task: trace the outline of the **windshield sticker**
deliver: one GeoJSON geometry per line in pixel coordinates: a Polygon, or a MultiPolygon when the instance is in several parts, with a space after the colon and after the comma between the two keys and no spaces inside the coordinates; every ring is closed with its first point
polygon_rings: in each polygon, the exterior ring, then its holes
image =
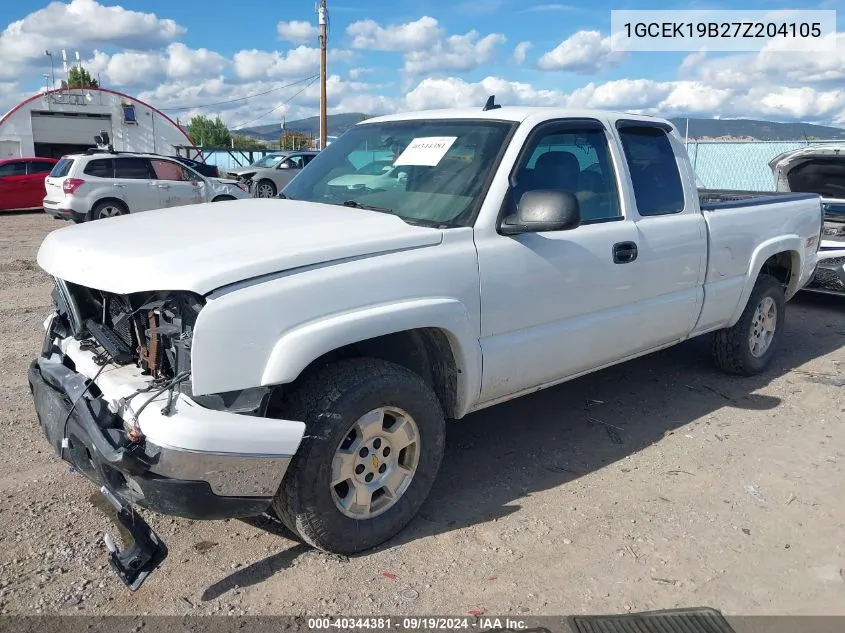
{"type": "Polygon", "coordinates": [[[428,137],[414,138],[393,164],[396,166],[404,165],[421,166],[436,166],[442,159],[457,139],[457,137],[428,137]]]}

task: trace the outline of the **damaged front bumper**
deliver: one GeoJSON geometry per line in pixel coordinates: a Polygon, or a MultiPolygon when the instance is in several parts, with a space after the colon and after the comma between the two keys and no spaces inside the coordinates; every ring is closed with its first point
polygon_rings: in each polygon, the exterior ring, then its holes
{"type": "Polygon", "coordinates": [[[31,362],[28,377],[37,415],[45,436],[57,454],[101,489],[135,539],[130,563],[120,559],[129,555],[112,550],[110,560],[127,585],[140,582],[137,573],[120,572],[120,567],[157,565],[166,547],[132,510],[132,504],[163,514],[194,519],[217,519],[255,516],[267,511],[303,435],[303,422],[265,418],[203,408],[185,395],[152,391],[137,393],[152,383],[135,365],[98,365],[98,355],[73,337],[50,340],[50,318],[43,355],[31,362]]]}

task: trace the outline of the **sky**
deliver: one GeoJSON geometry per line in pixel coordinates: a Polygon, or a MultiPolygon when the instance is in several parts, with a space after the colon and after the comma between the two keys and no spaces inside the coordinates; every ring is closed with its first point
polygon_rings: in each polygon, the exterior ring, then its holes
{"type": "MultiPolygon", "coordinates": [[[[376,114],[445,107],[482,106],[491,93],[503,105],[549,105],[577,108],[599,108],[649,113],[667,117],[684,116],[803,121],[845,126],[845,0],[745,0],[742,9],[837,9],[836,51],[826,52],[620,52],[610,47],[611,9],[643,8],[633,0],[561,2],[542,0],[329,0],[328,113],[353,112],[376,114]]],[[[319,46],[315,0],[66,0],[61,2],[2,0],[0,10],[0,113],[45,87],[51,68],[45,49],[54,53],[56,83],[62,79],[61,50],[78,51],[86,68],[106,87],[136,96],[185,123],[194,114],[220,115],[231,128],[278,123],[317,114],[319,106],[319,46]]],[[[728,9],[731,2],[664,0],[659,9],[728,9]]]]}

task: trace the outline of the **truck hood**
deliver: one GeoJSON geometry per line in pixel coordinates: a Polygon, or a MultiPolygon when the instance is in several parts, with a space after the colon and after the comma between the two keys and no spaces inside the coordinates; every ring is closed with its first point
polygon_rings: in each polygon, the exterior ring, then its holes
{"type": "Polygon", "coordinates": [[[84,286],[120,294],[144,291],[171,290],[191,291],[203,295],[223,286],[259,276],[316,264],[398,250],[436,245],[442,241],[442,230],[410,225],[395,216],[372,211],[319,203],[274,199],[246,199],[164,209],[104,219],[63,228],[49,233],[40,247],[37,258],[39,266],[50,275],[84,286]]]}

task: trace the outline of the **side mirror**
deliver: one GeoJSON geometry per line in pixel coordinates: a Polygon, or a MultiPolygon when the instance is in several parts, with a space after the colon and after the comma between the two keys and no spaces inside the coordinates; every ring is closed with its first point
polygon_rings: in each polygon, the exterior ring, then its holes
{"type": "Polygon", "coordinates": [[[512,235],[524,233],[570,230],[580,226],[581,220],[579,203],[577,198],[572,193],[552,190],[534,190],[524,193],[518,203],[517,212],[504,218],[500,227],[500,232],[505,235],[512,235]]]}

